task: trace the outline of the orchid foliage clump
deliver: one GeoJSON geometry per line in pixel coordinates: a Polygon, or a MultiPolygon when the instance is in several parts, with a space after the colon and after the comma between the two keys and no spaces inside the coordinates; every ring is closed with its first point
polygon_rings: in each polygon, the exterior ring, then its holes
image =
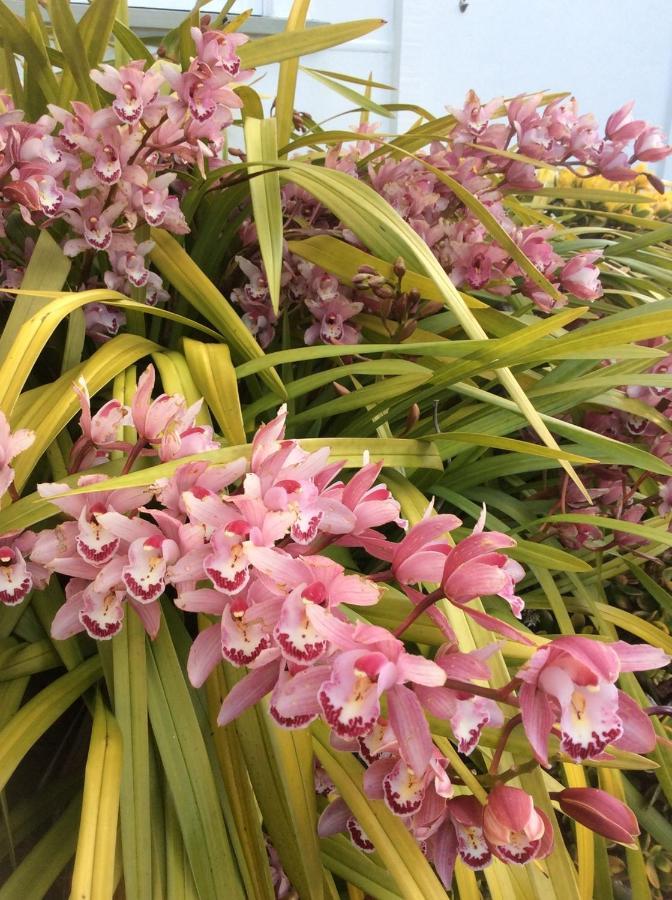
{"type": "Polygon", "coordinates": [[[414,104],[415,125],[396,135],[391,119],[401,105],[375,101],[385,84],[309,69],[298,74],[297,58],[367,33],[378,20],[305,27],[309,3],[296,0],[283,34],[248,41],[244,16],[190,16],[152,52],[124,23],[122,3],[94,0],[78,24],[63,0],[29,5],[22,20],[1,3],[0,312],[0,786],[3,790],[0,899],[30,896],[256,898],[375,898],[666,896],[672,854],[670,732],[670,511],[672,506],[669,193],[652,167],[672,152],[663,133],[622,106],[602,127],[568,95],[533,94],[484,102],[474,93],[439,117],[414,104]],[[296,79],[312,75],[359,107],[339,130],[294,109],[296,79]],[[270,115],[257,91],[258,68],[277,61],[280,72],[270,115]]]}

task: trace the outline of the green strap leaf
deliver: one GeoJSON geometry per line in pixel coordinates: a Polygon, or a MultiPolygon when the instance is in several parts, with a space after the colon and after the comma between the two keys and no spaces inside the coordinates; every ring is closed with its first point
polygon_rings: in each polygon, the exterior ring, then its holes
{"type": "Polygon", "coordinates": [[[238,49],[242,68],[257,68],[264,65],[280,62],[316,52],[348,42],[369,33],[385,24],[383,19],[364,19],[333,25],[324,25],[272,35],[251,41],[238,49]]]}
{"type": "MultiPolygon", "coordinates": [[[[250,170],[251,179],[249,185],[254,217],[263,263],[274,312],[277,316],[279,310],[281,279],[283,263],[283,219],[279,172],[252,166],[250,170]]],[[[275,118],[261,119],[249,116],[245,119],[244,130],[248,158],[257,158],[267,160],[274,160],[278,158],[277,122],[275,118]]]]}
{"type": "Polygon", "coordinates": [[[195,885],[201,900],[245,900],[226,832],[210,762],[188,688],[168,629],[164,622],[156,639],[148,647],[147,669],[148,703],[151,725],[173,800],[195,885]]]}

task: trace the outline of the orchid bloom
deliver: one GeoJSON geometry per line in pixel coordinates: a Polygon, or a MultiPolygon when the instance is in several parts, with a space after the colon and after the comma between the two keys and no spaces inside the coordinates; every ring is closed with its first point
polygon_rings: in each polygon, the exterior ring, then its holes
{"type": "Polygon", "coordinates": [[[490,793],[483,814],[483,830],[485,838],[494,855],[506,863],[523,864],[535,858],[543,858],[550,853],[553,845],[553,832],[550,822],[542,811],[534,807],[532,799],[525,791],[498,783],[490,793]]]}
{"type": "Polygon", "coordinates": [[[31,559],[31,553],[36,543],[37,535],[31,531],[26,531],[22,533],[13,532],[0,535],[0,603],[10,607],[21,603],[33,588],[41,588],[45,586],[48,580],[49,574],[47,570],[37,562],[31,559]]]}
{"type": "Polygon", "coordinates": [[[616,682],[621,672],[655,669],[665,665],[670,658],[655,647],[630,645],[621,641],[605,644],[586,637],[570,636],[556,639],[540,648],[518,674],[523,683],[519,693],[523,724],[535,756],[543,766],[548,766],[547,739],[556,721],[560,723],[561,749],[576,762],[600,756],[611,742],[637,752],[650,752],[655,745],[655,734],[648,718],[628,696],[616,688],[616,682]],[[624,732],[624,721],[628,726],[624,732]]]}
{"type": "MultiPolygon", "coordinates": [[[[153,366],[149,365],[139,378],[136,392],[131,405],[131,416],[139,437],[148,443],[159,445],[159,454],[162,459],[170,459],[185,455],[182,451],[182,434],[191,429],[202,404],[202,398],[187,408],[185,400],[178,394],[162,394],[152,401],[151,396],[155,381],[155,371],[153,366]]],[[[214,443],[206,436],[206,444],[214,443]]]]}
{"type": "Polygon", "coordinates": [[[408,654],[402,642],[392,637],[386,629],[360,622],[354,625],[340,621],[315,604],[308,609],[308,616],[317,631],[342,652],[336,656],[331,669],[331,676],[322,686],[319,693],[319,701],[325,719],[337,734],[343,737],[357,737],[365,735],[373,729],[380,715],[380,698],[386,692],[391,726],[399,743],[401,755],[418,776],[424,772],[431,757],[431,741],[427,724],[418,699],[405,685],[409,683],[439,687],[446,680],[445,672],[435,663],[420,656],[408,654]],[[413,748],[409,742],[409,730],[413,732],[413,748]]]}
{"type": "Polygon", "coordinates": [[[280,551],[251,545],[246,553],[256,570],[275,582],[278,588],[280,602],[274,636],[283,654],[288,660],[300,664],[309,664],[324,654],[328,646],[328,641],[321,637],[318,630],[311,622],[309,612],[314,603],[329,611],[343,603],[366,606],[377,604],[381,591],[376,584],[359,575],[346,575],[342,566],[326,558],[317,555],[297,558],[286,556],[280,551]]]}
{"type": "Polygon", "coordinates": [[[603,255],[601,251],[578,253],[568,262],[564,266],[560,272],[559,276],[561,284],[564,290],[582,300],[592,301],[602,296],[602,287],[599,280],[599,270],[593,263],[603,255]]]}
{"type": "Polygon", "coordinates": [[[115,399],[106,402],[96,414],[91,414],[88,386],[84,378],[80,377],[73,387],[80,403],[81,411],[79,426],[82,433],[73,446],[70,458],[77,469],[87,468],[94,463],[100,451],[111,449],[117,442],[119,429],[130,421],[128,408],[115,399]]]}
{"type": "Polygon", "coordinates": [[[20,429],[12,433],[6,417],[0,410],[0,497],[6,492],[14,480],[14,471],[10,464],[17,455],[32,445],[35,439],[35,433],[27,429],[20,429]]]}
{"type": "Polygon", "coordinates": [[[484,532],[485,509],[474,528],[472,534],[460,542],[448,552],[441,578],[441,584],[447,598],[461,606],[477,596],[498,595],[507,601],[516,616],[520,617],[524,605],[522,600],[513,593],[514,585],[523,577],[524,573],[520,565],[503,554],[494,552],[502,548],[509,548],[515,546],[515,540],[500,532],[484,532]]]}
{"type": "Polygon", "coordinates": [[[106,91],[114,96],[112,108],[120,121],[125,124],[133,125],[141,119],[145,111],[156,98],[163,79],[160,73],[153,71],[144,72],[145,60],[135,60],[117,69],[110,65],[104,64],[90,72],[90,78],[106,91]]]}
{"type": "Polygon", "coordinates": [[[401,584],[417,584],[423,582],[440,583],[451,546],[443,536],[453,530],[461,524],[461,520],[452,515],[439,515],[431,517],[426,514],[425,518],[411,528],[399,544],[393,547],[391,566],[395,578],[401,584]]]}

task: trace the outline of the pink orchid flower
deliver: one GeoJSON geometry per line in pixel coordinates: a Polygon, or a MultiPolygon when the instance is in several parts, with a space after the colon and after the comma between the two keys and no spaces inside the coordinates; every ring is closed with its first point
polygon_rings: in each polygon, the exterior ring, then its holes
{"type": "Polygon", "coordinates": [[[480,596],[498,595],[508,602],[515,616],[520,617],[525,604],[514,592],[515,584],[523,578],[525,570],[515,561],[496,550],[513,547],[516,543],[514,539],[500,532],[484,532],[485,514],[484,509],[471,534],[450,550],[446,557],[441,582],[446,598],[461,606],[480,596]]]}
{"type": "Polygon", "coordinates": [[[99,451],[103,451],[104,459],[107,455],[104,451],[116,447],[120,427],[130,423],[129,409],[119,401],[114,399],[106,402],[96,414],[91,414],[89,393],[85,379],[81,377],[72,385],[80,403],[81,411],[79,426],[82,433],[72,448],[70,458],[76,470],[88,467],[94,463],[99,451]]]}
{"type": "Polygon", "coordinates": [[[0,497],[6,492],[14,480],[14,471],[10,464],[17,455],[32,445],[35,439],[35,432],[25,429],[20,429],[12,433],[6,416],[0,410],[0,497]]]}
{"type": "Polygon", "coordinates": [[[427,750],[411,765],[401,755],[401,746],[397,743],[393,748],[389,748],[383,756],[371,763],[364,774],[363,785],[365,793],[369,798],[383,800],[394,814],[404,818],[414,816],[413,823],[416,827],[421,824],[416,818],[425,803],[431,802],[430,797],[441,807],[443,800],[453,795],[453,786],[446,772],[446,761],[435,748],[428,745],[427,750]],[[426,766],[419,774],[416,767],[426,766]]]}
{"type": "Polygon", "coordinates": [[[655,745],[655,734],[648,718],[627,696],[618,690],[615,683],[621,672],[645,670],[664,666],[670,658],[655,647],[630,645],[621,641],[606,644],[583,637],[568,636],[554,640],[537,650],[531,660],[519,671],[518,677],[524,682],[519,692],[523,724],[535,756],[543,766],[548,766],[547,739],[555,722],[560,721],[561,749],[577,762],[600,756],[609,743],[643,752],[650,752],[655,745]],[[628,723],[627,733],[624,732],[624,720],[628,723]]]}
{"type": "Polygon", "coordinates": [[[130,518],[115,511],[99,514],[98,520],[104,528],[121,540],[126,554],[116,558],[118,577],[131,597],[139,604],[147,604],[158,599],[163,593],[168,582],[168,568],[180,558],[180,534],[186,526],[163,513],[160,519],[162,528],[137,516],[130,518]]]}
{"type": "Polygon", "coordinates": [[[451,550],[451,546],[443,536],[461,525],[461,520],[452,515],[429,516],[429,509],[424,519],[410,529],[406,535],[398,545],[392,545],[391,567],[395,578],[400,584],[437,583],[441,581],[447,557],[451,550]]]}
{"type": "Polygon", "coordinates": [[[120,328],[126,324],[125,314],[121,310],[98,303],[91,303],[84,306],[86,333],[96,344],[104,343],[117,334],[120,328]]]}
{"type": "Polygon", "coordinates": [[[669,156],[672,151],[672,146],[667,144],[665,135],[660,128],[647,126],[638,136],[635,142],[634,149],[634,157],[640,161],[651,162],[659,161],[669,156]]]}
{"type": "Polygon", "coordinates": [[[125,205],[123,201],[116,202],[104,208],[103,198],[92,192],[85,198],[79,211],[71,210],[67,212],[65,217],[75,231],[83,235],[83,238],[76,238],[66,241],[63,247],[63,252],[68,256],[74,256],[87,249],[106,250],[112,245],[113,237],[112,227],[122,212],[125,205]]]}
{"type": "Polygon", "coordinates": [[[270,579],[279,587],[281,604],[273,634],[285,658],[295,663],[305,665],[313,662],[327,651],[328,641],[321,636],[310,620],[309,610],[314,603],[331,612],[343,603],[366,606],[376,604],[380,597],[380,590],[376,584],[359,575],[346,575],[342,566],[324,557],[312,556],[293,558],[279,550],[251,545],[247,551],[248,558],[256,570],[270,579]]]}
{"type": "Polygon", "coordinates": [[[242,80],[250,75],[251,71],[241,72],[240,67],[240,59],[237,53],[237,49],[248,41],[249,37],[240,33],[224,33],[220,31],[204,31],[195,27],[190,30],[197,50],[197,59],[207,65],[214,71],[222,71],[232,80],[242,80]]]}
{"type": "Polygon", "coordinates": [[[629,141],[637,138],[646,126],[646,122],[639,120],[633,120],[632,114],[632,110],[634,106],[634,101],[629,101],[608,117],[605,129],[605,134],[608,139],[614,141],[629,141]]]}
{"type": "Polygon", "coordinates": [[[417,697],[406,687],[406,683],[439,686],[446,680],[445,672],[435,663],[420,656],[408,654],[402,642],[392,636],[386,629],[360,622],[352,625],[341,621],[313,603],[307,613],[316,630],[341,652],[334,659],[329,680],[321,686],[319,700],[324,717],[336,734],[342,737],[356,737],[367,734],[373,729],[380,715],[380,698],[386,692],[390,723],[399,744],[401,755],[417,775],[424,773],[432,754],[429,730],[417,697]]]}
{"type": "Polygon", "coordinates": [[[178,394],[162,394],[152,401],[151,396],[155,381],[155,371],[153,366],[149,365],[139,378],[136,392],[131,405],[131,416],[139,437],[151,444],[159,444],[160,456],[165,459],[180,457],[181,434],[191,428],[203,402],[201,398],[188,408],[183,397],[178,394]]]}
{"type": "Polygon", "coordinates": [[[534,806],[532,799],[526,792],[517,788],[499,784],[490,793],[483,814],[483,831],[487,842],[495,856],[505,862],[517,864],[523,864],[537,858],[543,858],[551,852],[553,844],[553,832],[551,824],[545,814],[534,806]]]}
{"type": "Polygon", "coordinates": [[[90,582],[84,579],[72,578],[65,587],[66,601],[56,613],[51,626],[51,636],[58,640],[64,640],[83,631],[96,640],[109,640],[119,633],[123,625],[126,603],[130,604],[138,615],[150,638],[156,637],[160,622],[160,607],[158,603],[140,604],[128,596],[122,586],[90,582]]]}
{"type": "Polygon", "coordinates": [[[49,576],[48,570],[29,558],[35,545],[37,536],[33,531],[26,531],[22,533],[13,532],[0,535],[0,603],[9,606],[17,605],[28,595],[33,588],[43,588],[47,583],[49,576]]]}
{"type": "Polygon", "coordinates": [[[363,310],[363,304],[359,302],[354,302],[339,294],[332,298],[325,300],[319,297],[315,298],[306,298],[305,303],[316,320],[305,332],[304,339],[306,344],[313,345],[319,340],[328,344],[356,344],[361,338],[359,330],[346,322],[363,310]]]}
{"type": "Polygon", "coordinates": [[[456,841],[456,848],[462,861],[470,868],[477,871],[484,869],[492,862],[492,851],[485,837],[484,828],[484,808],[474,796],[465,795],[450,799],[447,804],[448,821],[445,827],[454,829],[456,841]]]}
{"type": "MultiPolygon", "coordinates": [[[[77,528],[73,529],[74,545],[77,554],[86,564],[96,567],[103,566],[115,556],[120,546],[120,538],[105,526],[102,515],[111,511],[121,514],[139,509],[151,496],[151,491],[144,488],[134,488],[118,490],[105,490],[105,483],[108,479],[108,475],[96,474],[79,477],[77,487],[89,487],[99,484],[101,489],[82,494],[68,495],[71,488],[68,484],[54,483],[38,484],[39,493],[76,521],[77,528]]],[[[66,554],[61,553],[60,558],[64,558],[66,554]]]]}
{"type": "Polygon", "coordinates": [[[317,827],[318,835],[324,838],[347,831],[354,846],[366,853],[371,853],[375,849],[373,844],[359,824],[342,798],[338,797],[327,806],[320,816],[317,827]]]}
{"type": "Polygon", "coordinates": [[[211,465],[205,461],[195,461],[183,464],[177,468],[171,477],[158,479],[156,483],[158,490],[157,496],[163,507],[175,517],[187,518],[188,510],[184,500],[190,496],[207,496],[220,493],[243,476],[247,467],[247,461],[243,457],[226,465],[211,465]]]}
{"type": "Polygon", "coordinates": [[[601,250],[576,254],[569,262],[567,262],[559,273],[560,282],[563,290],[582,300],[592,301],[602,296],[603,290],[599,279],[600,271],[593,263],[602,256],[601,250]]]}
{"type": "Polygon", "coordinates": [[[131,126],[141,119],[146,110],[154,101],[163,82],[161,74],[155,71],[144,72],[145,60],[134,60],[116,70],[112,65],[101,64],[99,68],[91,70],[90,78],[106,91],[114,96],[112,108],[120,121],[131,126]]]}

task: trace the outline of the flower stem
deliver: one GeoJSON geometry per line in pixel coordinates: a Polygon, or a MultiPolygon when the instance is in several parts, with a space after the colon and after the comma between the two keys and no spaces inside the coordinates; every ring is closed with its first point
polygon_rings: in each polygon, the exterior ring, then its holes
{"type": "Polygon", "coordinates": [[[140,455],[146,444],[145,438],[138,438],[135,444],[130,451],[120,475],[124,475],[129,473],[135,461],[140,455]]]}
{"type": "Polygon", "coordinates": [[[506,723],[502,729],[498,743],[489,768],[489,772],[492,776],[497,774],[502,755],[504,751],[509,738],[513,730],[522,722],[522,718],[521,714],[516,714],[506,723]]]}
{"type": "Polygon", "coordinates": [[[443,590],[439,588],[424,597],[411,611],[408,615],[396,629],[393,633],[395,637],[399,638],[416,619],[431,606],[443,597],[443,590]]]}

